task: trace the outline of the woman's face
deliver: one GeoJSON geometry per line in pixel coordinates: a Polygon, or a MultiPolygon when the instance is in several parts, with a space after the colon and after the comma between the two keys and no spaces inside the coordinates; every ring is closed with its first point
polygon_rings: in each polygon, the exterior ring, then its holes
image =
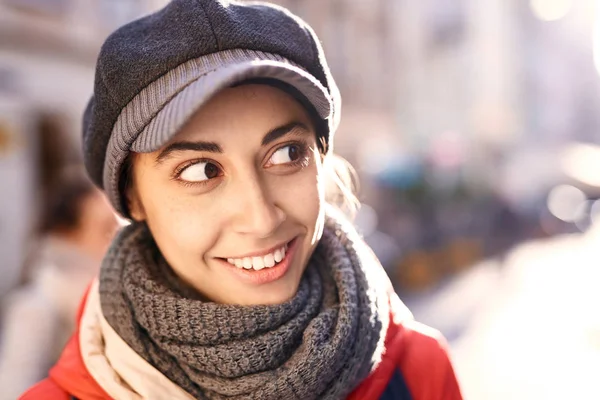
{"type": "Polygon", "coordinates": [[[161,252],[174,271],[185,281],[209,299],[219,303],[247,305],[282,303],[295,295],[303,272],[322,233],[324,192],[322,173],[322,157],[318,151],[315,131],[306,110],[287,93],[266,85],[244,85],[222,91],[200,109],[172,140],[156,152],[135,154],[133,158],[133,188],[127,195],[133,219],[146,221],[161,252]]]}

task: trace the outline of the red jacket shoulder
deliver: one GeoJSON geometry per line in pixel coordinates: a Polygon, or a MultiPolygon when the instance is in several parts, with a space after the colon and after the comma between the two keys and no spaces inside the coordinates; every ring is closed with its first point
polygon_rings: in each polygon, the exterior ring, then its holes
{"type": "Polygon", "coordinates": [[[385,351],[381,361],[374,372],[349,396],[349,400],[379,399],[385,391],[395,372],[399,370],[413,400],[463,400],[460,391],[448,354],[446,343],[442,335],[437,331],[426,326],[413,321],[407,321],[402,323],[392,323],[388,330],[385,342],[385,351]]]}
{"type": "Polygon", "coordinates": [[[411,321],[403,324],[397,346],[403,347],[397,364],[400,369],[410,391],[415,400],[425,399],[430,400],[462,400],[462,395],[449,357],[447,344],[440,332],[415,321],[411,321]]]}
{"type": "Polygon", "coordinates": [[[20,400],[70,400],[70,395],[56,384],[55,382],[48,378],[40,382],[21,395],[20,400]]]}

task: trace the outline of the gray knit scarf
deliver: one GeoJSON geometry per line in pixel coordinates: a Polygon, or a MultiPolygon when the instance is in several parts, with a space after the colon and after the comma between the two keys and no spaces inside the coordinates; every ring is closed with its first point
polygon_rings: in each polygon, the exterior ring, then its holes
{"type": "Polygon", "coordinates": [[[161,256],[145,224],[134,224],[125,228],[117,237],[103,264],[100,276],[100,294],[102,311],[107,321],[132,349],[172,381],[198,399],[343,399],[367,377],[380,360],[389,319],[389,281],[378,261],[349,224],[328,216],[323,236],[310,260],[295,297],[280,305],[239,306],[219,304],[203,301],[177,278],[161,256]]]}

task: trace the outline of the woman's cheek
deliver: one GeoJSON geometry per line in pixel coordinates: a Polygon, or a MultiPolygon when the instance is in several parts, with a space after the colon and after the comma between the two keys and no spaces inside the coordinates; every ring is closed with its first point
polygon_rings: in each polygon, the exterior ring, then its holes
{"type": "Polygon", "coordinates": [[[179,209],[171,215],[171,227],[169,227],[172,237],[174,237],[181,248],[192,251],[199,251],[206,247],[208,242],[211,242],[211,238],[219,229],[215,226],[214,217],[214,213],[206,210],[202,211],[197,209],[191,209],[187,210],[179,209]]]}
{"type": "Polygon", "coordinates": [[[157,192],[150,200],[146,208],[148,223],[155,237],[160,241],[166,244],[170,241],[170,246],[174,246],[182,248],[189,248],[191,243],[198,240],[198,232],[204,224],[199,219],[199,208],[194,206],[193,201],[185,200],[178,196],[169,195],[165,195],[166,192],[161,193],[157,192]]]}
{"type": "Polygon", "coordinates": [[[309,226],[313,225],[317,218],[321,207],[322,192],[317,173],[318,171],[317,166],[314,165],[289,178],[286,183],[287,188],[285,197],[281,202],[286,205],[287,212],[291,213],[303,221],[305,225],[309,226]]]}

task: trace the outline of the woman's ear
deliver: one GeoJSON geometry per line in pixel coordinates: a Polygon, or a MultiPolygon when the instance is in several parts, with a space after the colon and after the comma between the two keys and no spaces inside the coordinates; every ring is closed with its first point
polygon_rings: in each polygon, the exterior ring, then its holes
{"type": "Polygon", "coordinates": [[[146,220],[146,214],[143,206],[140,200],[138,193],[133,186],[128,187],[125,194],[127,206],[129,213],[133,220],[140,222],[146,220]]]}
{"type": "Polygon", "coordinates": [[[146,214],[135,184],[134,171],[134,165],[137,154],[133,152],[131,152],[125,161],[123,166],[123,170],[121,176],[120,190],[124,196],[125,205],[129,214],[134,221],[140,222],[146,220],[146,214]]]}

